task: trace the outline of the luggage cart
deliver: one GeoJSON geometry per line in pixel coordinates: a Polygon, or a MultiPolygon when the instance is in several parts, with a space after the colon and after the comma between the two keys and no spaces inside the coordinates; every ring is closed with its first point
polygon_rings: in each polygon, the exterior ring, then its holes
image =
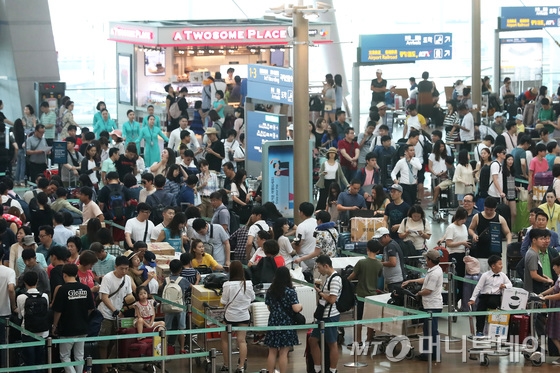
{"type": "MultiPolygon", "coordinates": [[[[437,222],[447,222],[449,218],[454,212],[458,207],[457,197],[455,193],[455,186],[453,183],[446,189],[440,191],[439,197],[437,201],[433,201],[434,206],[438,209],[433,214],[433,220],[437,222]]],[[[438,177],[437,178],[433,177],[432,180],[432,190],[444,180],[438,177]]]]}

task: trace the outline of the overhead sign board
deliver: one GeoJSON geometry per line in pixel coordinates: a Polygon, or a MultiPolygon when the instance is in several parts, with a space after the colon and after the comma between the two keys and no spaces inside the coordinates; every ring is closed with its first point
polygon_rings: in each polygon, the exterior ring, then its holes
{"type": "Polygon", "coordinates": [[[536,7],[501,7],[500,29],[503,30],[530,29],[541,29],[545,27],[560,27],[560,7],[542,6],[536,7]]]}
{"type": "Polygon", "coordinates": [[[452,33],[430,33],[412,34],[407,34],[360,35],[360,46],[358,56],[359,63],[364,64],[376,64],[406,62],[413,62],[421,60],[448,60],[452,59],[452,33]]]}
{"type": "Polygon", "coordinates": [[[268,66],[264,65],[248,65],[247,97],[284,104],[293,105],[293,73],[292,69],[268,66]]]}

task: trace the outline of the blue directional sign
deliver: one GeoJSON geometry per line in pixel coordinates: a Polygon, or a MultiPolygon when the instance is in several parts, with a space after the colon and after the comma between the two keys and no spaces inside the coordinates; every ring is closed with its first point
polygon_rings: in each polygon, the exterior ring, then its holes
{"type": "Polygon", "coordinates": [[[406,62],[413,62],[421,60],[448,60],[452,59],[452,33],[422,33],[420,34],[393,34],[371,35],[360,35],[360,51],[358,57],[360,64],[376,64],[406,62]]]}
{"type": "Polygon", "coordinates": [[[293,73],[292,69],[268,66],[264,65],[248,65],[247,97],[284,104],[293,105],[293,73]]]}
{"type": "Polygon", "coordinates": [[[282,121],[283,115],[257,111],[247,111],[246,116],[247,133],[252,134],[246,137],[246,157],[247,161],[262,162],[262,145],[268,141],[285,139],[285,135],[280,135],[286,133],[285,125],[285,121],[282,121]]]}
{"type": "Polygon", "coordinates": [[[560,7],[542,6],[536,7],[501,7],[500,29],[503,30],[530,29],[541,29],[545,27],[560,27],[560,7]]]}

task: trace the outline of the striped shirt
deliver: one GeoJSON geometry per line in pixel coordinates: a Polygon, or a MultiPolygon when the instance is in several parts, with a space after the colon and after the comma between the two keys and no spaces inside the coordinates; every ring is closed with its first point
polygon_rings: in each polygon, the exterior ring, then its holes
{"type": "Polygon", "coordinates": [[[92,270],[97,276],[103,276],[112,271],[115,269],[115,256],[109,253],[107,253],[107,257],[103,260],[99,260],[93,265],[92,270]]]}

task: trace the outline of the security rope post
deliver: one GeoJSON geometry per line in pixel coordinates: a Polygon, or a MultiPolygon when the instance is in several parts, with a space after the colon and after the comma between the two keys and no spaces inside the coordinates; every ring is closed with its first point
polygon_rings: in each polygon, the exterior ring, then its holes
{"type": "Polygon", "coordinates": [[[210,357],[211,371],[212,373],[216,373],[217,372],[216,355],[217,355],[215,347],[210,350],[210,357]]]}
{"type": "Polygon", "coordinates": [[[46,339],[47,355],[47,363],[49,367],[48,369],[48,373],[52,373],[52,366],[51,368],[52,362],[52,339],[53,338],[49,337],[46,339]]]}
{"type": "Polygon", "coordinates": [[[232,325],[227,323],[226,328],[228,344],[228,352],[227,350],[229,364],[228,365],[229,373],[233,373],[233,348],[232,343],[233,345],[233,340],[232,325]]]}
{"type": "MultiPolygon", "coordinates": [[[[167,354],[167,343],[166,328],[163,328],[159,330],[159,335],[161,338],[161,342],[162,356],[166,356],[167,354]]],[[[161,360],[161,371],[164,372],[166,371],[165,366],[166,368],[166,359],[161,360]]]]}
{"type": "MultiPolygon", "coordinates": [[[[193,330],[192,319],[192,307],[191,303],[187,303],[187,322],[188,330],[193,330]]],[[[189,354],[193,354],[193,334],[190,334],[189,337],[188,347],[189,349],[189,354]]],[[[189,356],[189,371],[193,373],[193,358],[189,356]]]]}
{"type": "Polygon", "coordinates": [[[433,325],[433,314],[431,310],[429,313],[428,324],[428,328],[429,346],[427,354],[428,354],[428,373],[432,373],[432,352],[435,347],[433,344],[433,335],[432,331],[433,325]]]}
{"type": "Polygon", "coordinates": [[[456,304],[455,300],[456,292],[454,280],[454,275],[456,263],[456,259],[452,258],[450,262],[447,275],[448,281],[448,303],[447,307],[448,315],[447,319],[448,323],[447,328],[447,336],[441,339],[444,341],[451,342],[456,342],[460,340],[460,339],[453,337],[452,330],[453,318],[452,313],[456,312],[455,305],[456,304]]]}
{"type": "Polygon", "coordinates": [[[86,371],[87,373],[91,373],[93,370],[92,364],[93,364],[91,355],[86,358],[86,371]]]}
{"type": "Polygon", "coordinates": [[[325,346],[325,334],[324,336],[325,330],[325,322],[320,320],[319,324],[320,336],[320,343],[321,363],[321,372],[325,372],[325,350],[324,352],[325,346]]]}
{"type": "MultiPolygon", "coordinates": [[[[359,345],[361,342],[361,335],[358,335],[358,325],[356,322],[353,327],[354,339],[352,344],[353,348],[353,362],[347,363],[343,365],[346,367],[350,367],[357,368],[366,367],[368,364],[358,362],[358,355],[359,345]]],[[[358,321],[358,313],[357,309],[359,308],[355,304],[353,315],[354,321],[358,321]]],[[[367,349],[370,346],[366,346],[367,349]]],[[[365,342],[368,343],[370,342],[365,342]]]]}
{"type": "Polygon", "coordinates": [[[1,342],[4,343],[8,346],[5,350],[5,351],[0,352],[0,353],[5,354],[6,367],[10,366],[9,358],[10,354],[9,352],[10,348],[9,341],[10,327],[9,322],[10,324],[10,319],[11,318],[7,317],[4,319],[5,325],[5,340],[1,342]]]}

